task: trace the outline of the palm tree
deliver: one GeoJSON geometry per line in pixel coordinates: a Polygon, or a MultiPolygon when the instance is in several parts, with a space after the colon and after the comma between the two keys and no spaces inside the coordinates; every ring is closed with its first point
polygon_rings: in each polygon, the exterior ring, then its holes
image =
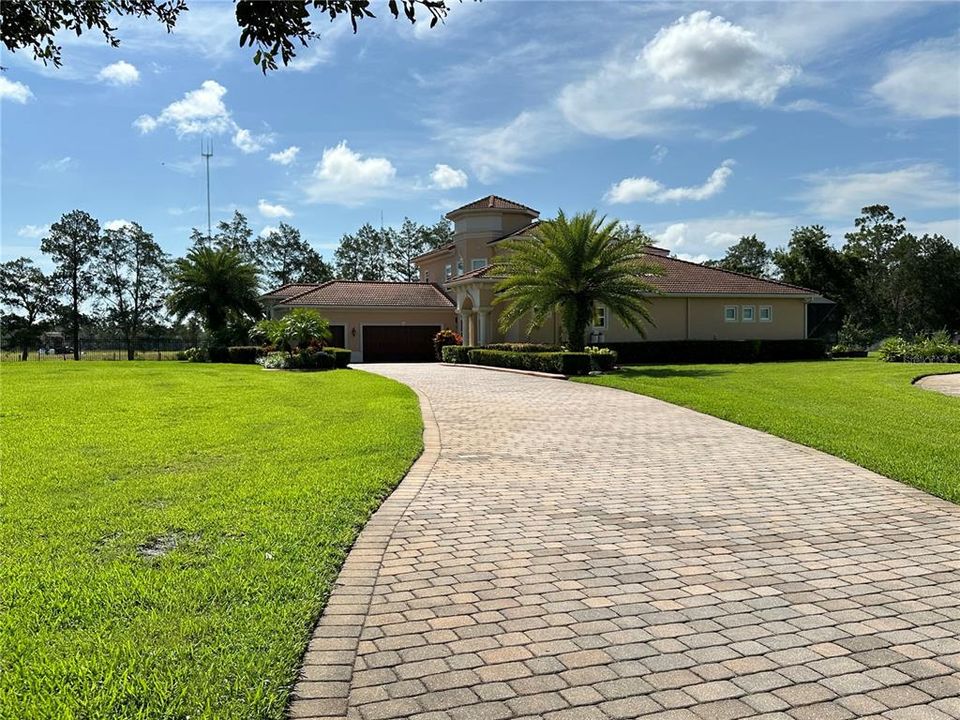
{"type": "Polygon", "coordinates": [[[626,230],[619,222],[597,217],[596,211],[579,213],[568,219],[561,209],[556,219],[540,223],[527,234],[503,241],[497,249],[502,259],[495,262],[491,274],[505,277],[495,287],[495,302],[506,304],[499,321],[504,332],[529,313],[531,330],[540,326],[551,311],[558,310],[565,332],[568,345],[574,351],[583,351],[585,333],[597,304],[602,304],[627,325],[645,336],[644,323],[651,323],[646,294],[658,292],[645,278],[663,273],[661,268],[647,260],[644,251],[650,240],[642,233],[626,230]]]}
{"type": "Polygon", "coordinates": [[[202,246],[191,249],[186,257],[175,260],[171,274],[172,292],[167,299],[167,307],[180,320],[190,315],[199,317],[216,345],[225,344],[228,325],[231,319],[247,315],[256,318],[263,314],[258,298],[258,280],[256,267],[244,261],[238,252],[228,249],[216,249],[202,246]]]}

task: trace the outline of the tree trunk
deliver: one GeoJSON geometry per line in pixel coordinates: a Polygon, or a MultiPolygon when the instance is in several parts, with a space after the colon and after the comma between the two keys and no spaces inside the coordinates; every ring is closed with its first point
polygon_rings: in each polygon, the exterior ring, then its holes
{"type": "Polygon", "coordinates": [[[29,345],[25,342],[21,347],[21,360],[24,361],[28,360],[29,354],[29,345]]]}
{"type": "Polygon", "coordinates": [[[129,339],[126,343],[127,351],[127,360],[131,361],[135,359],[135,351],[132,343],[129,339]]]}
{"type": "Polygon", "coordinates": [[[80,331],[79,302],[79,294],[75,280],[72,295],[73,302],[72,313],[72,335],[74,360],[77,361],[81,360],[80,351],[79,337],[80,331]]]}

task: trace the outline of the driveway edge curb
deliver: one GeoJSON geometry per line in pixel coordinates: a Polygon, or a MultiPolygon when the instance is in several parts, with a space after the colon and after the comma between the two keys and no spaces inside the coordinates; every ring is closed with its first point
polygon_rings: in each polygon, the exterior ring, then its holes
{"type": "Polygon", "coordinates": [[[415,388],[418,397],[423,421],[423,450],[394,490],[373,514],[358,536],[341,569],[329,599],[308,643],[286,712],[287,718],[318,720],[341,720],[347,716],[347,704],[360,637],[366,619],[385,551],[398,523],[429,477],[440,455],[441,443],[439,428],[429,398],[415,388]]]}

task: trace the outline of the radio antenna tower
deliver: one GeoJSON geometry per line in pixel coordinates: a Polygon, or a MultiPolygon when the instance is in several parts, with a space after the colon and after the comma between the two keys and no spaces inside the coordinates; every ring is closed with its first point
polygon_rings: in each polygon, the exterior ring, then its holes
{"type": "Polygon", "coordinates": [[[206,171],[207,210],[208,224],[208,242],[212,239],[211,205],[210,194],[210,159],[213,155],[212,146],[212,138],[205,142],[201,139],[201,156],[205,159],[206,171]]]}

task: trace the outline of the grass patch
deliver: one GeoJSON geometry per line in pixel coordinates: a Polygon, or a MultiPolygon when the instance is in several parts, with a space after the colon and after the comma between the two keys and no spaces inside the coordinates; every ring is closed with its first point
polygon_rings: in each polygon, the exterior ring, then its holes
{"type": "Polygon", "coordinates": [[[0,716],[12,718],[281,718],[301,655],[345,555],[364,522],[402,476],[421,449],[422,422],[415,393],[394,381],[350,369],[315,373],[264,372],[260,367],[171,363],[60,363],[6,363],[2,369],[2,484],[0,500],[0,716]]]}
{"type": "Polygon", "coordinates": [[[957,365],[909,365],[884,363],[872,358],[833,361],[728,365],[634,366],[612,375],[577,379],[577,381],[613,387],[658,398],[825,451],[886,476],[917,487],[960,504],[960,465],[957,453],[960,446],[960,401],[910,384],[919,375],[958,371],[957,365]]]}

